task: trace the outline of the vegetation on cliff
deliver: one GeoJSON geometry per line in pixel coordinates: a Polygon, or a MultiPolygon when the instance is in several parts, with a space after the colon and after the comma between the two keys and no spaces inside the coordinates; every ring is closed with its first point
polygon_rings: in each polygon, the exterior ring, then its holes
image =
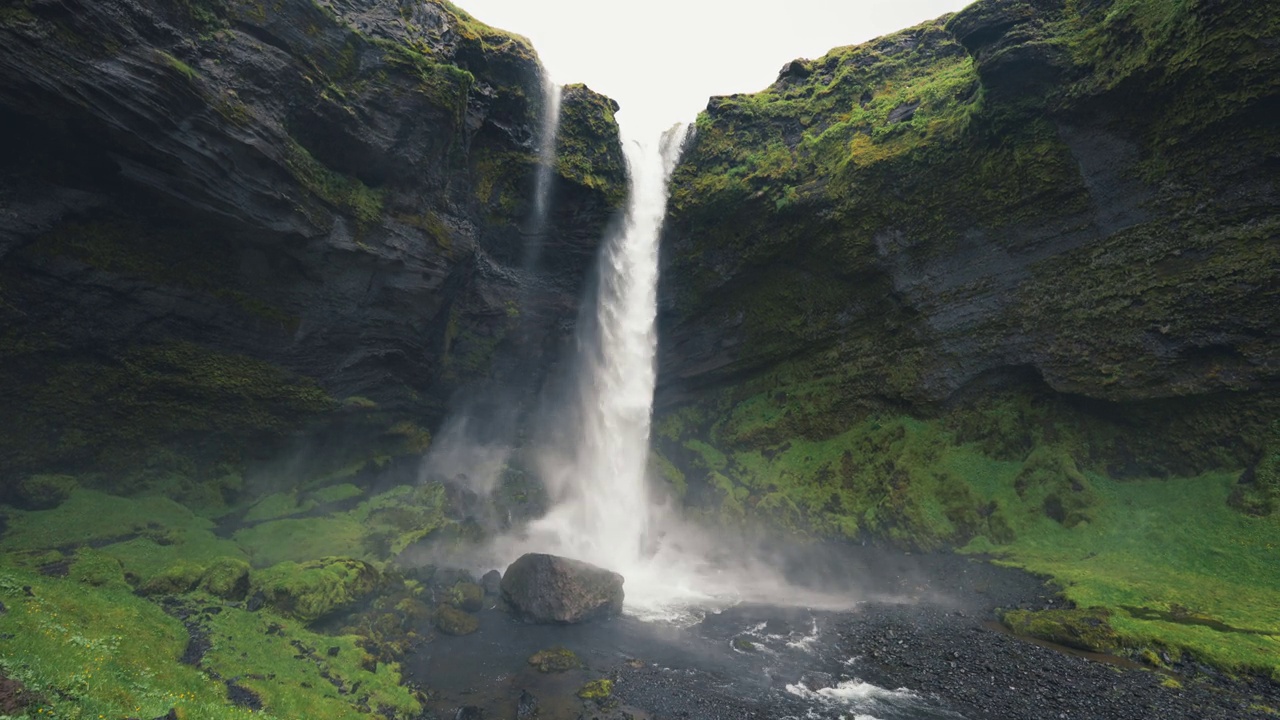
{"type": "MultiPolygon", "coordinates": [[[[1280,599],[1280,575],[1268,558],[1280,544],[1271,479],[1277,436],[1277,256],[1274,158],[1280,156],[1275,104],[1280,92],[1275,16],[1247,2],[1031,2],[984,0],[956,15],[784,67],[776,83],[761,93],[712,99],[675,174],[664,248],[663,338],[655,467],[691,505],[728,524],[756,518],[797,532],[930,548],[957,546],[1051,575],[1080,608],[1104,607],[1109,647],[1185,651],[1225,668],[1280,676],[1279,629],[1265,611],[1280,599]]],[[[1056,621],[1049,617],[1018,623],[1035,629],[1056,621]]]]}

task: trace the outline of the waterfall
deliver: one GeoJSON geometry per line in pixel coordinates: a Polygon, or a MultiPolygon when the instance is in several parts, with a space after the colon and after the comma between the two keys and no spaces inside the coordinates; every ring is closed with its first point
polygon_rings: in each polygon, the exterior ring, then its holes
{"type": "Polygon", "coordinates": [[[532,215],[529,222],[525,240],[524,265],[526,272],[536,272],[540,259],[543,245],[548,227],[557,154],[556,149],[560,116],[562,87],[552,81],[544,69],[543,74],[543,105],[542,120],[538,140],[538,166],[535,177],[532,215]]]}
{"type": "Polygon", "coordinates": [[[571,414],[576,420],[570,446],[545,455],[539,468],[556,504],[550,513],[531,527],[532,536],[548,535],[557,552],[614,568],[631,566],[643,558],[650,527],[650,501],[646,476],[655,375],[658,238],[665,213],[668,180],[678,158],[685,127],[678,126],[649,141],[627,139],[624,144],[630,173],[630,190],[624,224],[609,237],[599,260],[595,302],[585,306],[591,311],[579,321],[576,405],[571,414]]]}

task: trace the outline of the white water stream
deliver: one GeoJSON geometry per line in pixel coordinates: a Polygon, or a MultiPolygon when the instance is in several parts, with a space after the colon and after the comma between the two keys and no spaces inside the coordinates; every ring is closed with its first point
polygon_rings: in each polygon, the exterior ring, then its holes
{"type": "Polygon", "coordinates": [[[535,271],[539,262],[548,226],[556,161],[556,146],[558,134],[561,104],[562,87],[551,80],[543,70],[543,111],[538,141],[539,163],[535,178],[533,209],[525,245],[525,271],[535,271]]]}

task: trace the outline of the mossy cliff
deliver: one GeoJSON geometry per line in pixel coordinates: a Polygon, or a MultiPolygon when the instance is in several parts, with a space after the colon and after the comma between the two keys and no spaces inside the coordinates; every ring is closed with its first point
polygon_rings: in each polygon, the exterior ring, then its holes
{"type": "Polygon", "coordinates": [[[787,63],[774,84],[760,93],[714,98],[699,119],[674,176],[663,246],[660,369],[654,471],[691,505],[726,523],[755,519],[800,532],[927,548],[963,546],[1054,575],[1082,607],[1103,607],[1122,644],[1168,643],[1230,667],[1280,673],[1275,621],[1265,610],[1280,601],[1280,574],[1267,558],[1280,544],[1274,462],[1280,443],[1279,243],[1280,19],[1254,2],[981,0],[957,14],[812,60],[787,63]],[[1251,632],[1230,633],[1176,620],[1189,615],[1251,632]]]}
{"type": "Polygon", "coordinates": [[[111,3],[26,0],[0,13],[0,126],[10,141],[0,169],[0,397],[0,466],[4,473],[121,465],[117,456],[150,452],[151,445],[201,446],[200,462],[236,461],[253,437],[262,446],[333,410],[381,411],[387,429],[404,419],[428,427],[441,418],[446,400],[461,386],[537,377],[563,339],[604,227],[620,206],[626,170],[618,165],[591,165],[596,154],[620,153],[611,112],[587,117],[577,109],[609,103],[583,87],[566,99],[565,136],[592,138],[591,158],[576,157],[582,147],[565,148],[567,169],[558,179],[547,234],[558,239],[543,268],[523,266],[524,230],[530,221],[543,99],[541,68],[527,39],[485,26],[448,2],[343,2],[224,0],[111,3]],[[522,358],[519,369],[494,366],[496,355],[522,358]]]}

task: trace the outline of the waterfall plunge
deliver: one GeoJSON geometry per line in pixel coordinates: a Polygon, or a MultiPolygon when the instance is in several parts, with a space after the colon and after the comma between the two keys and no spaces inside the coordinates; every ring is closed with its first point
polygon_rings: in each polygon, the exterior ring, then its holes
{"type": "Polygon", "coordinates": [[[643,559],[649,529],[651,504],[646,479],[655,370],[656,334],[655,330],[658,238],[665,213],[668,178],[678,158],[684,127],[668,129],[657,142],[629,141],[625,143],[631,183],[625,222],[608,241],[599,262],[596,303],[585,306],[594,314],[580,318],[578,337],[579,358],[575,413],[578,426],[575,444],[556,452],[544,453],[539,468],[555,503],[551,512],[530,528],[532,538],[546,536],[558,552],[609,567],[630,566],[643,559]]]}

